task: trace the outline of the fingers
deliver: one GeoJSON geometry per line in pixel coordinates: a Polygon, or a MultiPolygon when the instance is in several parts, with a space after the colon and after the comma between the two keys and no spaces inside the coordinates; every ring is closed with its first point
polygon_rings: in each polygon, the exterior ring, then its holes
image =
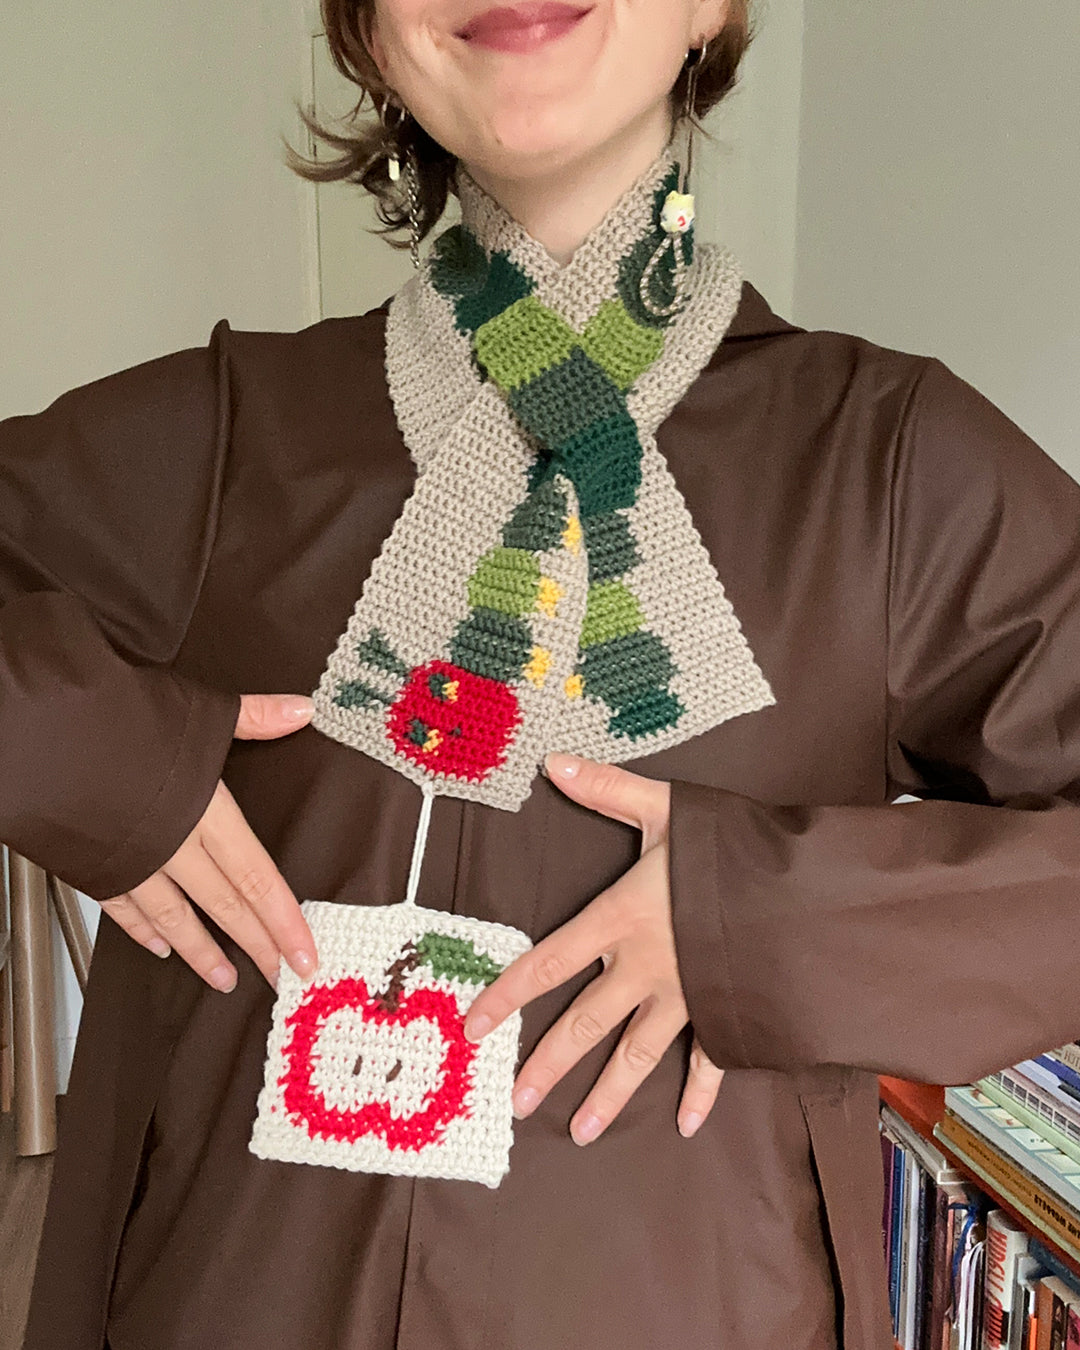
{"type": "Polygon", "coordinates": [[[126,893],[101,902],[101,907],[131,938],[161,958],[167,958],[171,953],[171,948],[157,932],[153,925],[134,902],[129,894],[126,893]]]}
{"type": "Polygon", "coordinates": [[[467,1040],[478,1041],[529,1001],[561,985],[595,961],[610,947],[612,939],[612,906],[608,902],[610,891],[595,900],[565,924],[510,964],[493,983],[480,993],[469,1010],[464,1030],[467,1040]]]}
{"type": "MultiPolygon", "coordinates": [[[[237,983],[237,972],[220,947],[199,919],[187,898],[176,884],[162,872],[158,872],[128,893],[129,899],[154,929],[188,965],[209,984],[222,992],[230,992],[237,983]]],[[[107,901],[103,907],[111,914],[112,901],[107,901]]]]}
{"type": "Polygon", "coordinates": [[[570,1131],[575,1142],[583,1146],[599,1137],[615,1118],[652,1071],[687,1021],[679,1000],[672,1001],[651,997],[638,1007],[619,1043],[589,1095],[571,1120],[570,1131]]]}
{"type": "MultiPolygon", "coordinates": [[[[271,984],[275,985],[278,966],[279,951],[254,910],[230,879],[202,848],[191,848],[178,853],[168,864],[168,876],[248,954],[271,984]]],[[[195,967],[180,942],[174,938],[173,945],[182,957],[195,967]]],[[[161,922],[154,916],[155,925],[161,922]]]]}
{"type": "Polygon", "coordinates": [[[636,994],[617,979],[598,977],[578,997],[570,1007],[542,1038],[517,1076],[513,1097],[514,1113],[520,1120],[531,1114],[552,1089],[578,1061],[608,1035],[610,1031],[626,1018],[640,1002],[645,990],[636,994]]]}
{"type": "MultiPolygon", "coordinates": [[[[221,782],[202,821],[199,836],[204,853],[229,884],[219,901],[228,917],[240,901],[255,922],[240,919],[258,948],[259,956],[247,942],[222,923],[267,974],[269,962],[276,973],[280,953],[302,979],[312,974],[318,962],[314,939],[297,900],[272,859],[248,823],[234,797],[221,782]],[[274,949],[268,955],[266,943],[267,936],[274,949]]],[[[208,913],[221,922],[217,914],[177,876],[181,884],[208,913]]],[[[220,886],[220,881],[204,868],[197,854],[193,857],[197,868],[202,868],[208,884],[220,886]]]]}
{"type": "Polygon", "coordinates": [[[678,1115],[678,1127],[683,1137],[690,1138],[695,1134],[714,1106],[724,1075],[724,1070],[717,1068],[706,1055],[696,1036],[693,1042],[687,1081],[680,1103],[678,1115]]]}
{"type": "Polygon", "coordinates": [[[646,848],[666,831],[670,808],[670,787],[668,783],[645,778],[614,766],[560,754],[552,754],[547,757],[545,764],[550,779],[560,790],[583,806],[643,831],[646,848]]]}
{"type": "Polygon", "coordinates": [[[309,722],[314,710],[313,700],[308,696],[294,695],[250,694],[241,696],[241,707],[234,736],[241,739],[275,739],[296,731],[309,722]]]}

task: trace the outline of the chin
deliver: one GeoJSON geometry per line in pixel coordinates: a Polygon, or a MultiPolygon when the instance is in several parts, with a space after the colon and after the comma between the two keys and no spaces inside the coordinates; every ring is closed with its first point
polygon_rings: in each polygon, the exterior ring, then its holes
{"type": "Polygon", "coordinates": [[[470,146],[463,158],[497,176],[522,179],[550,173],[564,166],[587,159],[598,152],[607,141],[617,136],[619,127],[602,123],[594,116],[567,115],[567,108],[555,109],[549,106],[516,110],[489,122],[482,145],[470,146]]]}

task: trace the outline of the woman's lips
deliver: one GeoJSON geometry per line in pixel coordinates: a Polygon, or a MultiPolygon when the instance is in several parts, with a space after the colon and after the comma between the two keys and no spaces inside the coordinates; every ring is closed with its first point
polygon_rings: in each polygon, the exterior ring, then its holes
{"type": "Polygon", "coordinates": [[[493,8],[474,18],[457,35],[473,45],[501,52],[531,52],[569,33],[590,11],[591,7],[547,2],[493,8]]]}

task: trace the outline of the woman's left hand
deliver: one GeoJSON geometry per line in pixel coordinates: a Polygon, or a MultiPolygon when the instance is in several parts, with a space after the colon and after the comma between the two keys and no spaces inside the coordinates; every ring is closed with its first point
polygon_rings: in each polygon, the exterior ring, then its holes
{"type": "MultiPolygon", "coordinates": [[[[553,754],[546,763],[551,780],[572,800],[642,831],[642,857],[628,872],[569,921],[512,963],[474,1002],[466,1020],[466,1036],[477,1041],[524,1004],[562,984],[600,958],[605,967],[547,1032],[521,1069],[514,1087],[514,1111],[519,1119],[529,1115],[566,1073],[630,1013],[634,1014],[607,1065],[569,1126],[576,1143],[587,1144],[603,1132],[645,1079],[689,1020],[676,958],[668,873],[669,784],[640,777],[619,768],[553,754]]],[[[712,1108],[724,1074],[706,1056],[695,1038],[677,1117],[679,1130],[686,1137],[693,1135],[712,1108]]]]}

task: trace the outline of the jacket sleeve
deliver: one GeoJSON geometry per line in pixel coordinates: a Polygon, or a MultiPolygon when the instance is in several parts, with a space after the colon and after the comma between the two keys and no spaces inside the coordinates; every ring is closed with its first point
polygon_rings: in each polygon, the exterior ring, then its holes
{"type": "Polygon", "coordinates": [[[691,1020],[706,1052],[719,1066],[780,1069],[836,1063],[928,1082],[963,1083],[1080,1036],[1080,488],[995,407],[939,362],[930,360],[919,379],[895,451],[889,590],[887,789],[882,805],[778,806],[728,792],[681,783],[672,786],[671,874],[676,940],[691,1020]],[[921,798],[914,804],[888,805],[901,792],[921,798]]]}
{"type": "Polygon", "coordinates": [[[171,669],[191,617],[214,541],[229,434],[228,329],[222,322],[205,349],[176,353],[65,394],[43,413],[0,421],[0,840],[96,899],[106,899],[139,884],[166,862],[201,817],[219,779],[239,711],[239,696],[202,684],[171,669]]]}

